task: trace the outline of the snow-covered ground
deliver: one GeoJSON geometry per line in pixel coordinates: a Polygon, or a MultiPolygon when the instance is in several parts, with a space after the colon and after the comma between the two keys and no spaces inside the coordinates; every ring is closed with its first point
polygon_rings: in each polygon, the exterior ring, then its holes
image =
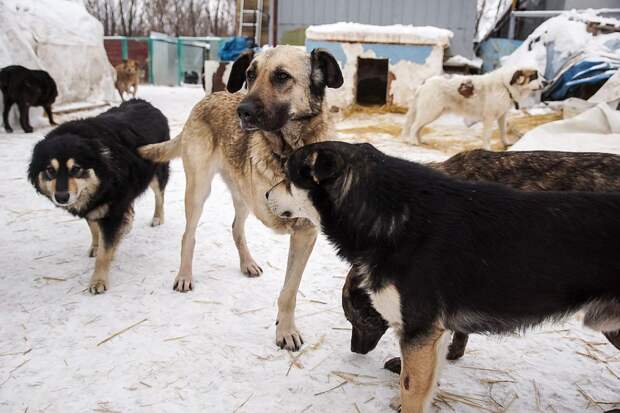
{"type": "MultiPolygon", "coordinates": [[[[384,337],[376,350],[365,356],[349,352],[350,327],[342,314],[340,296],[347,265],[339,260],[323,237],[319,240],[305,272],[298,301],[297,322],[306,344],[300,353],[289,353],[275,347],[276,298],[283,280],[289,238],[275,234],[251,217],[247,226],[248,243],[265,272],[261,278],[248,279],[240,273],[231,231],[233,212],[231,199],[221,179],[216,179],[198,231],[195,264],[196,290],[183,295],[171,290],[179,259],[180,240],[184,224],[183,202],[184,178],[180,161],[174,161],[166,201],[166,224],[155,229],[148,226],[154,205],[150,192],[138,201],[133,231],[121,244],[111,271],[109,292],[95,297],[85,291],[95,262],[86,256],[90,238],[86,225],[53,206],[31,188],[25,177],[32,146],[48,129],[37,129],[35,134],[0,134],[0,227],[0,411],[5,412],[361,412],[384,412],[398,389],[398,377],[382,369],[383,362],[397,353],[396,340],[391,332],[384,337]],[[99,346],[104,339],[137,323],[141,323],[99,346]]],[[[521,337],[504,338],[472,336],[464,359],[446,364],[439,387],[448,405],[437,401],[437,411],[595,412],[614,407],[613,403],[594,406],[589,400],[620,403],[620,355],[601,335],[582,329],[576,320],[563,325],[547,326],[521,337]]],[[[194,103],[202,97],[201,89],[185,88],[141,87],[138,95],[155,103],[168,117],[174,134],[180,129],[194,103]]],[[[440,160],[447,156],[433,149],[412,147],[378,132],[372,142],[387,152],[417,160],[440,160]]],[[[365,118],[341,122],[341,138],[352,139],[354,128],[371,122],[365,118]]],[[[402,115],[391,115],[391,122],[402,123],[402,115]]]]}

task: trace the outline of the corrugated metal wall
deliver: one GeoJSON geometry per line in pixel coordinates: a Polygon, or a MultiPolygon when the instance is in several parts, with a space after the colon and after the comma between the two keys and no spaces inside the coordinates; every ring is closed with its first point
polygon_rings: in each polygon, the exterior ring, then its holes
{"type": "Polygon", "coordinates": [[[291,42],[303,40],[300,34],[308,25],[334,23],[340,21],[349,21],[367,24],[383,25],[396,24],[412,24],[418,26],[430,25],[444,28],[454,31],[454,37],[451,43],[452,52],[473,58],[473,40],[475,29],[477,0],[278,0],[278,42],[285,41],[291,42]],[[293,34],[295,30],[297,35],[293,34]]]}

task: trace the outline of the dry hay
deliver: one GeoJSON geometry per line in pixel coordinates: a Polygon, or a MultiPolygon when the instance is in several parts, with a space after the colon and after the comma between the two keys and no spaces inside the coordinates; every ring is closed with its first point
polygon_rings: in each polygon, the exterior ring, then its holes
{"type": "Polygon", "coordinates": [[[346,108],[342,109],[342,113],[345,118],[360,114],[367,115],[377,114],[392,113],[398,113],[403,114],[407,113],[408,108],[392,104],[365,106],[354,103],[346,108]]]}
{"type": "MultiPolygon", "coordinates": [[[[480,148],[484,145],[481,136],[482,128],[480,124],[470,128],[465,125],[452,124],[446,125],[439,124],[424,127],[421,132],[423,142],[420,146],[441,151],[450,155],[469,150],[480,148]]],[[[379,121],[358,126],[338,128],[337,132],[345,135],[353,135],[350,140],[347,136],[343,137],[345,141],[351,140],[356,141],[361,140],[372,143],[377,135],[388,135],[397,140],[404,142],[400,136],[402,129],[402,125],[394,122],[379,121]]],[[[524,111],[517,115],[509,118],[507,128],[507,141],[513,143],[517,141],[527,132],[543,124],[561,119],[563,115],[559,112],[548,113],[539,115],[531,115],[524,111]]],[[[346,110],[352,110],[345,113],[345,118],[354,114],[371,115],[383,114],[391,110],[384,107],[367,107],[354,105],[346,110]]],[[[491,150],[505,150],[495,122],[491,138],[491,150]]]]}

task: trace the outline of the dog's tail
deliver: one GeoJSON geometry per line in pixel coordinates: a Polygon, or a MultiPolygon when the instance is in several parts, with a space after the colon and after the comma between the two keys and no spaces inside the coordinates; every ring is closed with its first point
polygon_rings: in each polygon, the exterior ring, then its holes
{"type": "Polygon", "coordinates": [[[182,131],[174,139],[155,144],[146,145],[139,148],[138,149],[139,154],[144,158],[156,162],[167,162],[177,157],[181,156],[182,144],[182,131]]]}

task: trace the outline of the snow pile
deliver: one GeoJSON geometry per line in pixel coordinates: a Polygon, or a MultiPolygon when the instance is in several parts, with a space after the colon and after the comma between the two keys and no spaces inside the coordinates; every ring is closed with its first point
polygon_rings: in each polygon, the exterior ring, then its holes
{"type": "Polygon", "coordinates": [[[57,83],[59,95],[55,103],[64,103],[88,100],[111,100],[116,99],[114,88],[114,70],[109,63],[103,44],[103,29],[101,23],[88,13],[80,0],[5,0],[0,3],[0,67],[17,64],[33,69],[42,69],[47,71],[57,83]]]}
{"type": "Polygon", "coordinates": [[[587,21],[602,21],[593,9],[585,12],[569,11],[548,20],[541,24],[514,53],[502,59],[502,65],[533,64],[549,80],[555,79],[560,75],[576,61],[591,58],[604,61],[620,60],[620,33],[593,35],[587,31],[587,21]]]}
{"type": "Polygon", "coordinates": [[[393,25],[384,26],[370,25],[348,22],[339,22],[337,23],[313,26],[309,26],[306,30],[306,38],[314,40],[339,41],[366,43],[419,44],[441,45],[447,47],[454,34],[449,30],[443,29],[431,26],[393,25]]]}

